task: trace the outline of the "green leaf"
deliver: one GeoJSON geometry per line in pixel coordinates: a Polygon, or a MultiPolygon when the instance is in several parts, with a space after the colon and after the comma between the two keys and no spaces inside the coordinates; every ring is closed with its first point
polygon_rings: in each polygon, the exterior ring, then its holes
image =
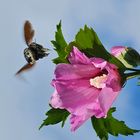
{"type": "Polygon", "coordinates": [[[90,48],[88,49],[95,47],[92,45],[96,45],[99,46],[100,49],[104,50],[103,53],[106,52],[106,51],[102,44],[97,35],[92,28],[89,28],[85,25],[84,29],[80,29],[80,30],[77,34],[75,38],[76,43],[79,45],[79,49],[86,49],[90,48]]]}
{"type": "Polygon", "coordinates": [[[61,20],[60,22],[57,26],[57,31],[55,33],[55,40],[53,40],[51,41],[54,47],[54,50],[57,52],[58,56],[57,58],[53,59],[53,61],[55,64],[62,63],[68,63],[67,56],[69,54],[70,50],[68,50],[68,46],[64,38],[61,28],[61,20]]]}
{"type": "Polygon", "coordinates": [[[102,118],[98,119],[96,117],[92,117],[91,119],[93,127],[95,130],[97,134],[100,138],[101,140],[105,139],[103,140],[108,140],[108,134],[110,134],[114,136],[118,136],[119,134],[127,136],[129,135],[133,135],[135,133],[140,132],[140,130],[138,130],[132,129],[127,126],[124,121],[120,121],[116,119],[112,116],[112,113],[116,111],[116,108],[111,108],[108,113],[107,117],[106,118],[102,118]]]}
{"type": "Polygon", "coordinates": [[[63,109],[55,109],[53,108],[51,109],[46,113],[47,117],[44,121],[39,128],[40,129],[44,126],[52,125],[62,122],[62,125],[61,126],[63,127],[68,116],[69,116],[69,112],[67,110],[63,109]]]}
{"type": "Polygon", "coordinates": [[[102,58],[108,61],[109,62],[114,64],[117,65],[122,72],[125,71],[126,68],[125,67],[118,59],[110,54],[104,47],[98,37],[95,31],[91,28],[89,28],[85,25],[84,29],[80,29],[80,30],[77,34],[75,38],[75,41],[73,42],[76,46],[77,47],[82,51],[88,56],[91,57],[95,56],[96,57],[102,58]]]}
{"type": "Polygon", "coordinates": [[[98,135],[101,140],[103,140],[101,139],[108,140],[108,133],[104,124],[104,123],[103,119],[98,119],[94,117],[92,117],[91,120],[92,120],[92,124],[97,134],[97,137],[98,135]]]}
{"type": "Polygon", "coordinates": [[[55,33],[55,40],[51,41],[54,47],[54,50],[57,52],[58,56],[57,58],[53,59],[53,61],[55,64],[62,63],[69,63],[67,58],[71,50],[72,46],[76,46],[78,48],[83,52],[89,57],[97,57],[102,58],[113,64],[117,65],[121,73],[123,73],[126,69],[126,67],[115,57],[110,54],[104,47],[98,37],[96,33],[93,29],[88,27],[85,25],[84,29],[80,29],[80,30],[77,34],[75,38],[75,41],[73,41],[68,45],[65,40],[62,32],[61,25],[61,20],[60,22],[57,26],[57,31],[55,33]]]}

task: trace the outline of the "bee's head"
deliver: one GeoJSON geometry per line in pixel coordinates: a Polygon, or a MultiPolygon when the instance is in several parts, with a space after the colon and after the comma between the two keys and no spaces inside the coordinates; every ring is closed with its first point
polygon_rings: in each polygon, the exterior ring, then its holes
{"type": "Polygon", "coordinates": [[[25,58],[28,63],[33,64],[35,63],[34,54],[31,50],[32,49],[26,48],[25,47],[24,54],[25,58]]]}

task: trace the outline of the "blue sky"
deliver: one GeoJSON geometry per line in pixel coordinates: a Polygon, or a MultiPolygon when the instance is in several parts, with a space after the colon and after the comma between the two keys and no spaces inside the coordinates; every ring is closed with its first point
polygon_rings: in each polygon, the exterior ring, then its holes
{"type": "MultiPolygon", "coordinates": [[[[50,84],[55,66],[50,59],[56,58],[56,53],[52,50],[48,58],[45,58],[38,62],[34,69],[24,74],[19,78],[14,77],[15,72],[26,63],[23,55],[23,51],[26,46],[23,37],[23,24],[25,20],[30,20],[32,23],[35,30],[35,38],[37,42],[53,50],[51,45],[50,40],[54,39],[54,33],[56,29],[56,25],[61,19],[64,34],[68,42],[74,39],[74,36],[78,30],[86,24],[89,26],[94,28],[105,47],[109,50],[112,46],[119,45],[126,45],[135,48],[140,52],[140,29],[139,31],[140,19],[139,9],[140,1],[138,0],[96,0],[58,0],[60,1],[52,0],[14,0],[10,1],[6,0],[0,0],[0,33],[1,41],[0,62],[1,66],[0,81],[1,88],[0,107],[1,112],[0,119],[0,140],[51,140],[75,140],[79,139],[83,140],[87,139],[90,140],[98,140],[96,135],[91,126],[90,120],[88,121],[74,133],[70,132],[69,119],[62,130],[59,125],[46,127],[39,131],[38,128],[42,121],[45,117],[45,113],[48,109],[48,102],[50,97],[54,90],[50,84]]],[[[140,103],[139,101],[140,97],[139,91],[140,87],[136,86],[137,80],[130,80],[122,91],[114,104],[117,108],[117,113],[113,114],[121,120],[125,120],[127,124],[133,128],[140,129],[140,113],[139,109],[140,103]]],[[[117,138],[110,137],[110,140],[139,140],[140,133],[133,136],[125,137],[121,136],[117,138]]]]}

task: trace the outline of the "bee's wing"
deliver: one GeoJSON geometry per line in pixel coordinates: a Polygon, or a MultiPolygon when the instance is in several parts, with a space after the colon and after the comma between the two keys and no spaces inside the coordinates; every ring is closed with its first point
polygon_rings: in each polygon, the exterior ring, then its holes
{"type": "Polygon", "coordinates": [[[34,36],[35,32],[32,27],[32,24],[27,20],[26,22],[25,20],[24,29],[24,37],[25,41],[28,46],[30,45],[34,36]]]}
{"type": "Polygon", "coordinates": [[[28,70],[32,68],[35,64],[36,63],[32,64],[27,63],[26,65],[25,65],[18,71],[17,72],[15,75],[21,74],[20,73],[28,70]]]}

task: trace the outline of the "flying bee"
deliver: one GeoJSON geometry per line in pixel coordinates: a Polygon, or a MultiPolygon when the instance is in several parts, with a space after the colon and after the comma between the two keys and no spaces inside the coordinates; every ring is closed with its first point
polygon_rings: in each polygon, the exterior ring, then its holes
{"type": "Polygon", "coordinates": [[[27,62],[27,64],[22,67],[16,74],[17,75],[24,71],[28,70],[33,67],[36,63],[36,61],[44,57],[48,56],[49,52],[48,54],[49,49],[45,48],[41,45],[36,43],[37,42],[32,42],[35,32],[32,27],[32,25],[29,21],[25,21],[24,26],[24,37],[26,44],[28,47],[29,48],[25,48],[24,51],[24,56],[27,62]]]}

